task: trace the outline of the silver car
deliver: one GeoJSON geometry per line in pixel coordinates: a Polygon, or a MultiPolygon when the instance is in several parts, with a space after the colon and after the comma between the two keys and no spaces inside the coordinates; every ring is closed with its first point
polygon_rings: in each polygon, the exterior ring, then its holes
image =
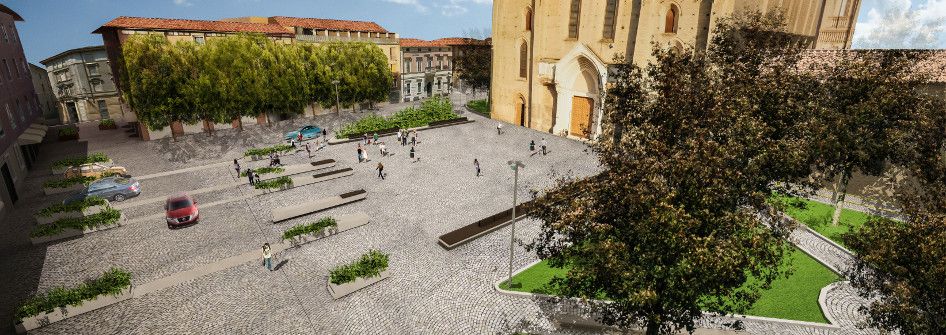
{"type": "Polygon", "coordinates": [[[113,176],[94,181],[84,190],[77,193],[64,200],[64,203],[67,204],[78,201],[90,196],[97,196],[111,201],[115,201],[119,202],[139,195],[141,191],[139,182],[133,178],[117,176],[113,176]]]}

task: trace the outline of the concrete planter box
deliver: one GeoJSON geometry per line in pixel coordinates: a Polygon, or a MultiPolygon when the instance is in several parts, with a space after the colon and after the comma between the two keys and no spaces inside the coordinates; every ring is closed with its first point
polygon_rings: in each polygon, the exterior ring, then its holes
{"type": "Polygon", "coordinates": [[[64,193],[71,193],[76,192],[85,188],[86,186],[81,183],[63,188],[53,188],[43,187],[44,195],[48,195],[64,193]]]}
{"type": "Polygon", "coordinates": [[[96,214],[100,212],[105,209],[109,205],[102,205],[100,206],[91,206],[86,208],[81,211],[74,211],[68,212],[54,213],[47,217],[36,215],[34,215],[34,219],[41,225],[48,224],[52,223],[61,219],[70,218],[79,218],[96,214]]]}
{"type": "MultiPolygon", "coordinates": [[[[407,131],[420,131],[464,124],[475,122],[474,120],[468,120],[464,117],[460,118],[435,122],[430,125],[407,129],[407,131]]],[[[339,139],[337,138],[330,139],[328,143],[330,145],[335,145],[355,142],[363,140],[360,136],[356,138],[339,139]]],[[[396,135],[396,131],[383,134],[379,132],[379,138],[396,135]]]]}
{"type": "Polygon", "coordinates": [[[353,214],[342,216],[336,219],[337,225],[333,228],[325,228],[322,232],[314,234],[298,236],[288,241],[294,246],[300,246],[310,242],[324,238],[367,224],[371,221],[367,215],[368,214],[360,213],[353,214]]]}
{"type": "MultiPolygon", "coordinates": [[[[51,173],[55,175],[60,175],[64,174],[66,170],[67,170],[72,166],[67,166],[69,167],[51,167],[51,173]]],[[[114,165],[113,161],[110,159],[105,162],[100,162],[103,164],[108,166],[112,166],[114,165]]]]}
{"type": "Polygon", "coordinates": [[[69,229],[65,229],[59,234],[49,236],[31,237],[30,240],[33,245],[38,245],[48,243],[54,241],[80,236],[96,232],[110,229],[122,226],[126,220],[123,212],[118,221],[114,224],[106,226],[100,226],[91,228],[87,228],[83,230],[69,229]]]}
{"type": "Polygon", "coordinates": [[[366,278],[361,277],[357,278],[352,282],[346,283],[339,285],[332,284],[329,280],[327,283],[327,289],[334,299],[338,299],[343,297],[356,291],[376,283],[382,280],[389,278],[390,274],[388,269],[386,269],[380,273],[379,276],[366,278]]]}
{"type": "Polygon", "coordinates": [[[275,189],[254,189],[254,194],[258,196],[259,195],[261,195],[273,193],[290,189],[294,187],[295,186],[291,184],[289,185],[281,185],[279,188],[275,189]]]}
{"type": "Polygon", "coordinates": [[[344,205],[353,202],[366,199],[367,193],[363,190],[359,190],[336,196],[329,197],[293,206],[279,208],[271,210],[272,220],[274,223],[305,215],[344,205]]]}
{"type": "Polygon", "coordinates": [[[131,298],[133,295],[130,287],[116,296],[108,295],[99,296],[91,300],[84,301],[78,306],[71,305],[57,308],[52,313],[45,313],[21,320],[23,321],[15,325],[16,331],[19,335],[35,329],[78,315],[111,305],[131,298]]]}

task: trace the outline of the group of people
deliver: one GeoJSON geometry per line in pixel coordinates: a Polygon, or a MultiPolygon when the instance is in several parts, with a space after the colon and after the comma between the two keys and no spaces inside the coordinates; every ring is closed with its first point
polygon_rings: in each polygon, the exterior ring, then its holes
{"type": "MultiPolygon", "coordinates": [[[[542,138],[540,143],[540,147],[543,155],[547,155],[547,148],[548,144],[546,140],[542,138]]],[[[535,153],[536,149],[536,144],[534,140],[530,140],[529,148],[530,152],[531,152],[535,153]]]]}
{"type": "MultiPolygon", "coordinates": [[[[255,173],[252,168],[249,168],[245,170],[246,174],[250,185],[255,185],[256,181],[260,180],[259,179],[259,174],[255,173]]],[[[233,165],[236,172],[237,176],[240,176],[241,172],[241,167],[237,159],[233,159],[233,165]]]]}
{"type": "MultiPolygon", "coordinates": [[[[327,130],[323,129],[321,131],[321,136],[317,136],[314,140],[317,147],[315,150],[320,150],[324,148],[328,143],[327,130]]],[[[289,139],[289,143],[293,148],[297,148],[297,143],[301,143],[305,141],[303,135],[300,131],[295,139],[289,139]]],[[[312,144],[309,142],[305,142],[304,148],[307,153],[307,158],[312,158],[312,144]]]]}

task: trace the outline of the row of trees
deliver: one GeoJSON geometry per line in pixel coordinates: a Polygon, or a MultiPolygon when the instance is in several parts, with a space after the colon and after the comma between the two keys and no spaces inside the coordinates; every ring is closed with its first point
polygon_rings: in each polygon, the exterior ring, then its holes
{"type": "Polygon", "coordinates": [[[123,81],[126,99],[136,111],[139,119],[152,130],[161,129],[176,121],[192,124],[206,120],[221,123],[227,123],[242,116],[253,117],[265,113],[300,114],[307,105],[314,103],[327,107],[336,104],[336,87],[333,81],[338,81],[339,99],[344,106],[385,101],[394,81],[384,53],[374,44],[358,42],[337,42],[321,44],[283,44],[260,35],[240,35],[209,40],[203,46],[192,42],[170,42],[161,35],[134,35],[122,46],[126,75],[123,81]]]}
{"type": "Polygon", "coordinates": [[[924,80],[911,71],[924,53],[864,52],[822,63],[803,57],[800,38],[786,32],[781,15],[757,13],[720,21],[711,46],[704,52],[654,50],[655,61],[643,69],[629,62],[617,65],[614,84],[609,88],[604,139],[592,145],[604,169],[594,177],[561,180],[558,186],[535,199],[532,215],[543,223],[541,236],[527,246],[553,266],[569,268],[568,274],[550,284],[567,296],[591,299],[608,296],[610,303],[593,303],[605,323],[627,328],[641,325],[648,334],[669,333],[679,329],[693,330],[695,321],[705,311],[727,314],[744,313],[776,278],[784,275],[783,258],[791,247],[786,236],[795,228],[779,216],[783,205],[769,200],[774,192],[794,193],[829,181],[843,186],[854,171],[878,175],[886,163],[902,167],[911,174],[909,189],[901,191],[907,223],[874,218],[864,229],[847,236],[857,256],[857,265],[847,274],[866,297],[882,297],[871,305],[871,326],[911,333],[945,333],[943,288],[946,221],[946,155],[946,108],[942,101],[922,93],[924,80]],[[810,181],[819,170],[823,179],[810,181]]]}

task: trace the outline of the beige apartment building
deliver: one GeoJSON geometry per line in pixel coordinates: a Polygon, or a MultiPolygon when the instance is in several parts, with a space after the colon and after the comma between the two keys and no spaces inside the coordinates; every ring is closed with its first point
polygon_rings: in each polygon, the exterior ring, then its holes
{"type": "MultiPolygon", "coordinates": [[[[120,95],[121,86],[118,81],[124,69],[120,66],[123,43],[131,36],[137,34],[151,34],[162,35],[170,41],[192,41],[201,45],[209,40],[242,33],[262,34],[279,43],[316,43],[334,41],[360,41],[373,43],[379,46],[387,56],[389,65],[396,78],[400,68],[400,48],[397,34],[389,31],[374,22],[285,17],[281,16],[267,17],[246,17],[217,20],[199,20],[129,17],[123,17],[113,19],[94,31],[102,36],[115,83],[120,95]]],[[[223,124],[206,122],[190,125],[175,122],[164,129],[153,131],[138,123],[137,129],[142,139],[151,140],[178,135],[198,133],[216,129],[236,128],[242,125],[266,123],[267,117],[279,119],[279,115],[261,115],[255,118],[245,117],[230,123],[223,124]]],[[[123,120],[127,122],[137,122],[134,111],[122,101],[122,106],[127,112],[123,120]]],[[[310,107],[305,111],[306,115],[318,114],[323,111],[317,107],[310,107]]],[[[396,87],[392,87],[392,95],[396,96],[396,87]]]]}
{"type": "Polygon", "coordinates": [[[59,122],[65,124],[95,121],[110,119],[121,121],[125,119],[125,111],[120,101],[118,92],[115,86],[105,46],[91,46],[63,51],[40,62],[46,67],[47,79],[58,102],[59,122]]]}
{"type": "Polygon", "coordinates": [[[810,48],[829,49],[849,49],[861,0],[606,0],[596,1],[584,0],[541,1],[535,0],[508,0],[493,2],[493,54],[491,100],[493,118],[559,135],[594,139],[601,131],[601,115],[607,99],[604,93],[610,67],[618,56],[627,56],[640,65],[650,62],[652,43],[668,48],[705,50],[715,29],[717,20],[740,12],[781,10],[785,14],[789,31],[807,41],[810,48]]]}

